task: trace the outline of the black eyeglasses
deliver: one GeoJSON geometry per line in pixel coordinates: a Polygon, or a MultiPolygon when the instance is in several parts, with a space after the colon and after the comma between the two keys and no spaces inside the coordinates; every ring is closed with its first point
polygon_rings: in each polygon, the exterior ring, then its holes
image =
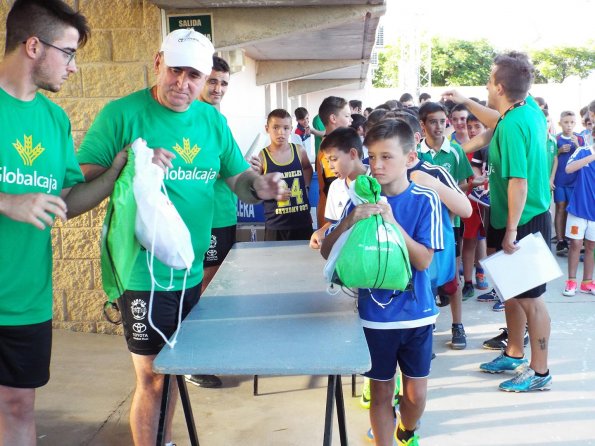
{"type": "MultiPolygon", "coordinates": [[[[38,38],[39,41],[43,44],[50,47],[60,51],[61,52],[65,55],[66,59],[66,65],[69,65],[74,59],[76,55],[76,51],[71,51],[61,48],[43,40],[44,39],[38,38]]],[[[26,40],[21,43],[26,44],[26,40]]]]}

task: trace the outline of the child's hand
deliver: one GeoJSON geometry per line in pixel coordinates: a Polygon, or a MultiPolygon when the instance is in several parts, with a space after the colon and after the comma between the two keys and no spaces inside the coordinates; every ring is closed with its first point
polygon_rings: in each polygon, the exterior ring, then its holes
{"type": "Polygon", "coordinates": [[[379,204],[366,203],[356,206],[354,210],[348,215],[348,227],[351,227],[361,220],[368,218],[373,215],[381,214],[382,210],[379,204]]]}
{"type": "Polygon", "coordinates": [[[555,186],[554,181],[552,178],[550,181],[550,187],[551,191],[554,191],[556,187],[555,186]]]}
{"type": "MultiPolygon", "coordinates": [[[[387,223],[398,225],[393,213],[392,208],[386,201],[381,199],[377,204],[381,207],[381,213],[380,213],[384,221],[387,223]]],[[[434,179],[434,178],[430,176],[430,177],[434,179]]]]}
{"type": "Polygon", "coordinates": [[[568,153],[571,149],[571,145],[569,144],[564,144],[559,148],[558,153],[568,153]]]}
{"type": "Polygon", "coordinates": [[[577,135],[573,134],[572,133],[571,140],[577,148],[579,146],[578,141],[577,135]]]}
{"type": "Polygon", "coordinates": [[[319,250],[325,237],[325,232],[324,227],[313,232],[312,236],[311,236],[309,244],[310,248],[317,250],[319,250]]]}
{"type": "Polygon", "coordinates": [[[250,159],[246,160],[250,163],[250,166],[253,170],[259,174],[263,174],[263,167],[261,159],[258,156],[254,155],[250,159]]]}

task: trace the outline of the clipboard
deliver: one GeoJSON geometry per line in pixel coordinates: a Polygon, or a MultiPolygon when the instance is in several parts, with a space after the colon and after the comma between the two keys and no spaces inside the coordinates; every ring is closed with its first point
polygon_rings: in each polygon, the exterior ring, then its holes
{"type": "Polygon", "coordinates": [[[501,301],[505,301],[538,286],[563,276],[562,271],[541,233],[537,232],[526,236],[518,242],[519,249],[512,254],[507,254],[502,250],[480,261],[481,264],[501,301]]]}

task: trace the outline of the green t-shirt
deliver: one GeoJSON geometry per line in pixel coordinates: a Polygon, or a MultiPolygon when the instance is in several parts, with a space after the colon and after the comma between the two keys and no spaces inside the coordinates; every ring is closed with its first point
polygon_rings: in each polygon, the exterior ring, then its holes
{"type": "MultiPolygon", "coordinates": [[[[317,114],[312,121],[312,126],[317,130],[324,132],[326,130],[325,127],[320,118],[317,114]]],[[[318,136],[315,136],[315,155],[318,155],[319,148],[323,138],[318,136]]]]}
{"type": "MultiPolygon", "coordinates": [[[[467,157],[462,148],[459,144],[450,141],[445,137],[439,151],[436,151],[429,147],[425,139],[421,141],[418,150],[419,157],[422,161],[426,161],[434,165],[438,165],[444,167],[458,183],[467,179],[473,175],[473,171],[467,157]]],[[[460,216],[455,216],[453,223],[453,227],[460,227],[460,216]]]]}
{"type": "Polygon", "coordinates": [[[508,178],[523,178],[527,180],[527,199],[518,225],[525,224],[534,217],[549,209],[550,199],[549,176],[547,155],[544,149],[546,145],[546,118],[530,95],[524,105],[514,108],[504,115],[496,127],[489,148],[489,179],[491,210],[491,223],[494,228],[500,229],[506,227],[508,212],[508,178]]]}
{"type": "Polygon", "coordinates": [[[214,194],[215,198],[214,205],[214,212],[212,226],[214,228],[219,228],[237,225],[237,197],[229,187],[224,179],[220,178],[216,180],[214,187],[214,194]]]}
{"type": "MultiPolygon", "coordinates": [[[[166,174],[164,181],[169,197],[190,231],[195,259],[186,283],[187,288],[195,286],[202,280],[204,255],[209,246],[213,218],[214,186],[218,174],[224,179],[242,172],[248,168],[223,116],[211,105],[194,100],[186,112],[175,112],[157,103],[152,97],[149,89],[144,89],[109,104],[101,111],[85,136],[77,155],[80,164],[96,164],[108,167],[117,153],[125,146],[139,137],[146,139],[148,147],[168,149],[177,156],[172,162],[173,166],[166,174]]],[[[142,250],[136,261],[128,286],[129,290],[148,291],[151,287],[151,278],[147,265],[146,252],[142,250]]],[[[170,282],[170,268],[155,259],[154,275],[158,283],[165,286],[170,282]]],[[[183,289],[184,271],[174,270],[174,290],[183,289]]]]}
{"type": "MultiPolygon", "coordinates": [[[[38,92],[32,101],[20,101],[0,89],[0,120],[2,127],[0,134],[0,192],[7,194],[43,193],[58,196],[62,190],[84,181],[75,156],[70,124],[67,116],[63,110],[38,92]]],[[[0,214],[0,325],[24,325],[44,322],[52,319],[52,256],[51,229],[40,230],[31,224],[18,222],[0,214]]]]}

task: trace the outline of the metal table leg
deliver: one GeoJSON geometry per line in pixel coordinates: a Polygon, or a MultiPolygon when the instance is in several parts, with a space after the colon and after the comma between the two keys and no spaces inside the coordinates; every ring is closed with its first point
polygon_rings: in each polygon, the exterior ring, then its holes
{"type": "Polygon", "coordinates": [[[177,375],[176,377],[179,391],[184,413],[189,435],[191,446],[199,446],[198,437],[192,409],[190,402],[186,383],[184,375],[177,375]]]}

